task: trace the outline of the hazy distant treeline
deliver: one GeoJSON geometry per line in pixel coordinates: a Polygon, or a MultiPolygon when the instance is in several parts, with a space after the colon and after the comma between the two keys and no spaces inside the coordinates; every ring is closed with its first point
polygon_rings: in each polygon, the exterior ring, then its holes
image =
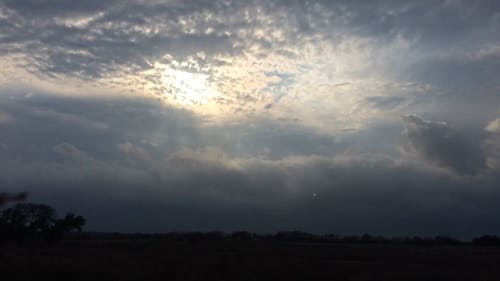
{"type": "Polygon", "coordinates": [[[332,234],[324,234],[320,235],[299,231],[280,231],[273,234],[261,234],[244,231],[239,231],[230,233],[226,233],[219,231],[212,231],[210,232],[177,232],[150,234],[136,233],[102,233],[90,232],[74,233],[67,238],[74,239],[110,239],[114,240],[125,239],[154,239],[172,241],[198,242],[207,241],[226,240],[249,241],[253,240],[268,241],[297,242],[322,243],[337,243],[394,244],[436,245],[496,245],[500,246],[500,238],[495,235],[485,235],[466,241],[447,236],[425,237],[416,236],[410,237],[391,237],[377,236],[368,234],[358,235],[350,235],[344,236],[332,234]]]}

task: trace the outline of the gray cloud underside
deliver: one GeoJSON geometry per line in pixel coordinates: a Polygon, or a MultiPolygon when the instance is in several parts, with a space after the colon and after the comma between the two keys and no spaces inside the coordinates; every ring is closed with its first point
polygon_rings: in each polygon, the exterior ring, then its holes
{"type": "MultiPolygon", "coordinates": [[[[280,119],[266,114],[219,125],[191,111],[162,105],[147,98],[66,98],[39,94],[35,86],[34,93],[24,96],[2,86],[0,98],[0,182],[3,191],[30,191],[30,200],[51,203],[59,209],[83,213],[93,230],[152,231],[211,229],[268,231],[293,228],[321,232],[371,232],[387,234],[444,233],[471,235],[500,231],[497,221],[500,211],[497,203],[500,165],[499,76],[500,63],[500,5],[498,1],[373,1],[368,5],[363,1],[126,1],[0,0],[0,58],[16,58],[17,67],[40,77],[78,78],[91,83],[103,77],[122,77],[152,68],[155,62],[183,61],[190,56],[200,66],[222,66],[229,63],[225,58],[249,57],[250,63],[263,63],[270,54],[293,61],[306,53],[307,46],[323,47],[336,46],[347,55],[352,47],[355,55],[338,64],[323,57],[318,69],[304,65],[307,86],[296,110],[280,119]],[[357,122],[348,122],[343,130],[321,130],[313,126],[318,123],[335,126],[337,121],[363,116],[361,130],[348,129],[357,122]],[[337,68],[344,66],[347,79],[332,86],[326,85],[337,68]],[[308,113],[317,117],[307,122],[295,122],[308,113]],[[283,32],[279,37],[265,36],[274,31],[283,32]]],[[[277,71],[273,67],[264,68],[263,79],[275,75],[278,79],[262,86],[278,98],[262,105],[267,111],[279,110],[278,99],[285,100],[295,75],[277,71]]],[[[259,98],[243,91],[234,102],[239,109],[259,98]]],[[[239,85],[240,76],[225,75],[231,88],[239,85]]],[[[162,88],[161,73],[146,78],[162,88]]],[[[221,103],[230,103],[230,97],[220,96],[221,103]]]]}
{"type": "MultiPolygon", "coordinates": [[[[70,210],[84,214],[89,219],[89,229],[131,231],[205,230],[209,229],[268,231],[283,229],[299,229],[318,232],[370,232],[388,234],[423,234],[452,233],[468,235],[500,231],[495,222],[500,210],[495,200],[498,196],[498,173],[481,163],[473,169],[475,176],[461,177],[461,173],[469,174],[469,166],[460,166],[465,158],[483,157],[483,153],[474,156],[467,143],[457,142],[458,134],[443,123],[422,120],[414,116],[404,119],[405,135],[401,124],[334,136],[321,135],[299,125],[287,125],[263,119],[246,126],[209,124],[188,111],[163,107],[147,99],[81,99],[34,95],[28,98],[19,97],[1,99],[0,112],[10,116],[10,121],[0,124],[1,185],[8,191],[29,191],[31,200],[50,203],[62,210],[70,210]],[[397,153],[398,142],[406,142],[422,155],[422,163],[397,153]],[[448,149],[460,149],[460,144],[465,154],[448,153],[448,149]]],[[[495,159],[495,154],[486,154],[495,159]]]]}
{"type": "Polygon", "coordinates": [[[450,167],[462,173],[474,173],[483,168],[484,168],[485,160],[480,149],[480,139],[476,137],[467,137],[460,134],[450,126],[443,122],[438,122],[426,121],[414,115],[402,116],[402,121],[405,128],[405,133],[409,139],[407,149],[410,153],[414,153],[439,165],[450,167]]]}

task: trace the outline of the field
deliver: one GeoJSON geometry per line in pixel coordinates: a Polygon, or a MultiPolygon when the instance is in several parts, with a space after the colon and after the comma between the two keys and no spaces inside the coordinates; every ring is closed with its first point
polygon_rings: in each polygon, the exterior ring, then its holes
{"type": "Polygon", "coordinates": [[[230,240],[195,242],[181,242],[157,240],[68,240],[57,246],[3,244],[0,248],[0,276],[9,280],[203,280],[394,280],[402,281],[421,280],[500,280],[500,247],[483,247],[468,245],[445,246],[441,245],[388,245],[366,244],[304,243],[262,241],[238,241],[230,240]]]}

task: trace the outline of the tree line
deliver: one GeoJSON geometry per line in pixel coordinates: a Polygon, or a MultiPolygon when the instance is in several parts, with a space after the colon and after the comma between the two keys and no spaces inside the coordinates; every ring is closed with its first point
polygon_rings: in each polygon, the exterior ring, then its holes
{"type": "Polygon", "coordinates": [[[216,241],[226,240],[229,241],[260,241],[283,242],[312,243],[335,243],[358,244],[398,244],[421,245],[473,245],[500,246],[500,238],[495,235],[485,235],[466,241],[447,236],[423,237],[419,236],[405,237],[387,237],[367,234],[359,235],[347,235],[345,236],[333,234],[314,234],[301,231],[281,231],[270,234],[266,234],[254,233],[246,231],[239,231],[228,233],[220,231],[212,231],[208,232],[180,232],[158,233],[151,234],[147,233],[97,233],[88,232],[76,233],[71,235],[72,239],[125,240],[140,240],[147,239],[183,242],[193,242],[216,241]]]}
{"type": "MultiPolygon", "coordinates": [[[[24,203],[19,203],[12,207],[5,209],[0,212],[0,243],[9,240],[14,240],[20,243],[26,242],[41,241],[51,244],[60,242],[64,234],[76,230],[81,231],[87,221],[81,216],[70,213],[66,214],[63,218],[58,218],[57,214],[55,209],[47,205],[42,204],[24,203]]],[[[24,200],[25,197],[9,197],[9,201],[12,199],[17,201],[24,200]]],[[[7,200],[3,200],[2,204],[7,200]]]]}
{"type": "MultiPolygon", "coordinates": [[[[245,231],[238,231],[230,233],[225,233],[221,231],[212,231],[210,232],[176,232],[152,234],[134,233],[83,233],[70,235],[72,238],[81,239],[154,239],[195,242],[221,240],[250,241],[254,240],[269,241],[323,243],[352,243],[375,244],[403,244],[426,245],[460,245],[465,244],[469,245],[500,246],[500,237],[493,235],[484,235],[468,241],[459,240],[449,236],[423,237],[419,236],[405,237],[388,237],[367,234],[359,235],[314,234],[301,231],[280,231],[273,234],[262,234],[245,231]]],[[[75,230],[81,232],[86,220],[81,216],[69,213],[62,218],[58,218],[55,209],[47,205],[28,203],[19,203],[12,207],[0,211],[0,242],[7,240],[14,240],[18,242],[35,241],[43,241],[49,243],[55,243],[60,242],[64,235],[75,230]]],[[[12,195],[0,192],[0,206],[17,201],[26,201],[26,193],[12,195]]]]}

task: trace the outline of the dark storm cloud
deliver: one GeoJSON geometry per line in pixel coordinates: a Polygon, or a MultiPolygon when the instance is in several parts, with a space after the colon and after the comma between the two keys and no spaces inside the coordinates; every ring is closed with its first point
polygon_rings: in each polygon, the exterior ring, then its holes
{"type": "Polygon", "coordinates": [[[93,160],[86,152],[82,151],[71,144],[65,142],[58,144],[51,149],[57,154],[61,156],[65,159],[67,159],[80,163],[88,163],[93,161],[93,160]]]}
{"type": "Polygon", "coordinates": [[[436,122],[424,120],[414,115],[402,116],[402,121],[405,128],[405,134],[408,139],[408,144],[407,149],[411,152],[435,164],[453,169],[460,173],[475,173],[484,167],[484,157],[480,148],[480,138],[473,136],[466,137],[462,135],[453,128],[444,122],[436,122]]]}
{"type": "Polygon", "coordinates": [[[121,154],[117,146],[122,143],[132,142],[158,149],[175,149],[181,146],[195,146],[199,138],[198,127],[203,121],[187,111],[173,108],[166,108],[152,100],[145,99],[69,98],[37,94],[30,98],[2,96],[0,103],[0,112],[7,114],[12,121],[2,127],[2,133],[0,140],[8,149],[5,153],[27,161],[40,160],[50,160],[54,155],[53,147],[63,143],[67,143],[90,154],[93,158],[110,160],[115,158],[119,159],[121,154]]]}
{"type": "MultiPolygon", "coordinates": [[[[29,98],[1,99],[0,112],[8,112],[13,121],[0,127],[0,141],[5,147],[0,159],[0,182],[7,192],[29,191],[31,201],[48,203],[63,211],[75,211],[87,217],[90,230],[135,231],[206,230],[220,229],[230,231],[237,229],[268,231],[284,229],[302,229],[307,231],[352,233],[369,232],[402,235],[420,233],[424,234],[453,233],[460,235],[475,235],[499,230],[493,222],[500,212],[494,199],[499,195],[496,186],[499,176],[492,174],[461,180],[428,166],[405,161],[386,154],[378,154],[382,149],[361,144],[363,152],[346,144],[361,141],[387,144],[400,133],[401,127],[380,128],[344,136],[334,141],[325,136],[297,126],[277,126],[263,120],[243,129],[237,126],[208,124],[187,111],[163,107],[146,99],[78,99],[34,94],[29,98]],[[107,126],[87,126],[97,122],[107,126]],[[37,111],[52,113],[36,115],[37,111]],[[222,135],[225,130],[232,138],[222,135]],[[268,149],[255,148],[259,144],[268,149]]],[[[441,149],[445,146],[438,143],[446,136],[456,136],[447,125],[413,118],[405,124],[414,145],[419,140],[421,149],[441,149]]],[[[440,157],[446,157],[447,153],[435,152],[440,157]]],[[[496,122],[487,129],[495,131],[496,122]]],[[[454,168],[463,168],[446,160],[454,168]]]]}
{"type": "Polygon", "coordinates": [[[482,92],[495,91],[499,85],[497,79],[500,68],[500,48],[496,48],[481,50],[479,48],[474,51],[469,51],[459,55],[445,55],[439,58],[431,56],[418,62],[413,65],[414,69],[412,76],[413,79],[427,83],[440,86],[451,92],[456,91],[472,96],[482,92]]]}
{"type": "Polygon", "coordinates": [[[402,235],[418,233],[431,234],[454,232],[460,235],[474,235],[484,232],[498,231],[493,222],[500,211],[494,199],[498,194],[494,179],[480,179],[469,182],[454,181],[446,176],[421,167],[398,163],[386,157],[365,155],[338,157],[297,157],[275,161],[251,158],[233,158],[210,149],[178,151],[162,161],[163,165],[152,171],[139,170],[110,164],[102,164],[78,167],[56,164],[35,164],[7,167],[9,174],[2,177],[24,184],[32,196],[32,200],[39,200],[53,204],[62,210],[69,209],[83,213],[89,219],[89,227],[96,230],[146,231],[195,230],[220,229],[224,230],[245,229],[257,231],[267,231],[296,228],[318,232],[370,232],[402,235]],[[23,173],[23,179],[15,178],[20,176],[19,171],[23,173]]]}
{"type": "MultiPolygon", "coordinates": [[[[260,155],[274,159],[278,159],[292,155],[333,154],[346,148],[347,141],[338,141],[335,137],[321,134],[309,128],[294,124],[287,124],[263,118],[235,124],[211,124],[189,111],[165,106],[147,98],[68,98],[39,94],[34,94],[29,98],[11,96],[3,98],[0,102],[0,127],[3,131],[0,142],[9,147],[7,153],[13,155],[19,152],[21,158],[28,157],[25,150],[32,149],[27,161],[38,158],[46,159],[52,155],[54,146],[61,144],[71,145],[88,153],[93,157],[105,161],[123,160],[129,163],[149,158],[162,157],[181,148],[194,148],[207,146],[224,147],[224,152],[237,156],[260,155]]],[[[154,165],[154,162],[148,162],[147,166],[154,165]]]]}

